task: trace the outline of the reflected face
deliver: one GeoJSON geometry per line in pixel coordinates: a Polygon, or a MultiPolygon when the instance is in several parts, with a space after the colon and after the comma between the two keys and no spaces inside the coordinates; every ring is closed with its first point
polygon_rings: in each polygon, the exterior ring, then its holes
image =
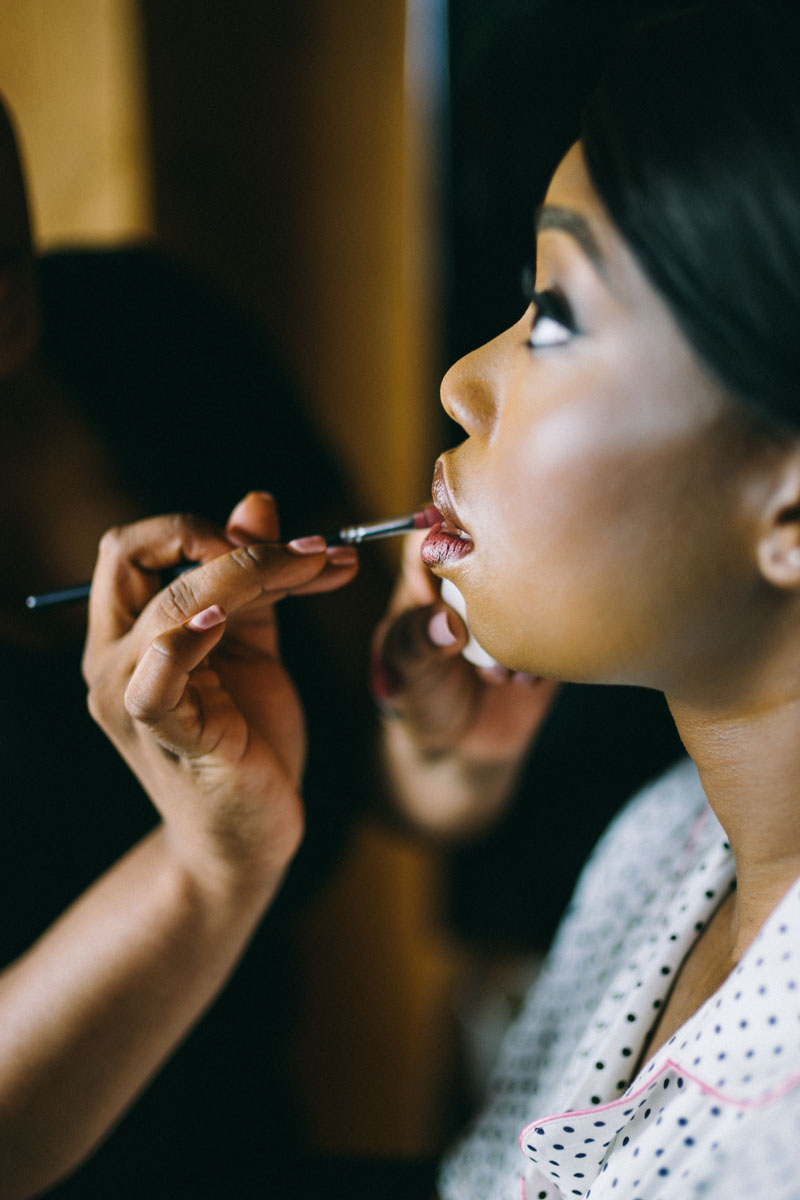
{"type": "Polygon", "coordinates": [[[449,370],[441,388],[444,407],[470,436],[437,463],[433,495],[446,524],[427,538],[422,557],[437,574],[451,578],[465,596],[471,630],[490,653],[508,666],[568,680],[640,683],[670,691],[722,662],[758,582],[752,549],[758,479],[755,450],[740,411],[703,368],[613,226],[593,188],[578,144],[570,151],[555,174],[541,213],[537,247],[536,300],[515,326],[449,370]]]}
{"type": "Polygon", "coordinates": [[[33,352],[39,334],[39,320],[36,296],[34,267],[24,183],[13,132],[7,116],[0,105],[0,379],[7,377],[23,366],[33,352]]]}

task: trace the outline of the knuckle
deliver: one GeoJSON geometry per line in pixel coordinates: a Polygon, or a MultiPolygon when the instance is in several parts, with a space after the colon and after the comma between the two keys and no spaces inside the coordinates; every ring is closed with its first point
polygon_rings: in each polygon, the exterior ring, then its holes
{"type": "Polygon", "coordinates": [[[86,698],[87,708],[92,719],[98,724],[102,726],[104,722],[105,710],[97,687],[92,686],[88,689],[86,698]]]}
{"type": "Polygon", "coordinates": [[[119,697],[117,692],[104,677],[91,683],[87,691],[86,702],[89,713],[94,722],[106,732],[110,732],[118,722],[119,697]]]}
{"type": "Polygon", "coordinates": [[[170,514],[168,521],[169,536],[174,543],[190,543],[201,537],[206,536],[212,531],[212,527],[195,513],[184,511],[170,514]]]}
{"type": "MultiPolygon", "coordinates": [[[[227,555],[228,569],[237,573],[237,586],[249,587],[255,584],[265,591],[279,584],[283,564],[275,555],[273,548],[265,544],[239,546],[227,555]]],[[[233,578],[229,577],[232,583],[233,578]]]]}
{"type": "Polygon", "coordinates": [[[169,585],[164,594],[164,603],[170,617],[176,617],[178,621],[185,621],[199,611],[203,606],[197,594],[191,581],[190,574],[177,576],[169,585]]]}
{"type": "Polygon", "coordinates": [[[264,545],[254,544],[256,545],[244,545],[236,548],[230,555],[231,561],[238,567],[245,571],[250,572],[255,567],[260,570],[264,568],[269,558],[269,552],[264,545]]]}
{"type": "Polygon", "coordinates": [[[114,557],[118,554],[121,543],[123,539],[123,526],[116,525],[107,529],[100,538],[98,550],[101,557],[114,557]]]}
{"type": "Polygon", "coordinates": [[[177,536],[188,530],[194,530],[197,526],[198,522],[196,516],[189,512],[184,511],[172,514],[170,518],[173,531],[177,536]]]}

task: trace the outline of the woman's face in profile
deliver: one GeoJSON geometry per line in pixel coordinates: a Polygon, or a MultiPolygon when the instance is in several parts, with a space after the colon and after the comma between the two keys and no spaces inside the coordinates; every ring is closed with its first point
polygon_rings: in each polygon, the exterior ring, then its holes
{"type": "Polygon", "coordinates": [[[746,436],[741,414],[701,364],[610,221],[591,184],[579,144],[570,151],[553,177],[538,225],[536,292],[546,298],[494,341],[458,362],[441,385],[444,406],[470,437],[440,460],[434,485],[434,502],[472,541],[434,533],[426,541],[422,557],[438,573],[453,579],[466,598],[469,622],[479,642],[507,666],[570,680],[643,683],[670,691],[723,666],[755,580],[752,547],[758,454],[746,436]]]}

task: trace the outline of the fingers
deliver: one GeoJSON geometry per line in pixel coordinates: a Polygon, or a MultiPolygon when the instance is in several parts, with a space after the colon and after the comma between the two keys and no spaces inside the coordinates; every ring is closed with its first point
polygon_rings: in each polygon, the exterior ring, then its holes
{"type": "Polygon", "coordinates": [[[426,753],[464,753],[473,761],[497,762],[519,756],[551,709],[559,684],[502,667],[476,668],[462,656],[470,634],[456,611],[439,602],[407,611],[380,626],[375,639],[371,681],[374,697],[388,717],[399,718],[417,746],[426,753]]]}
{"type": "Polygon", "coordinates": [[[227,520],[225,532],[228,540],[233,546],[265,542],[276,542],[280,540],[280,528],[277,507],[274,499],[270,493],[253,491],[235,506],[227,520]]]}
{"type": "MultiPolygon", "coordinates": [[[[302,595],[325,592],[337,589],[350,582],[357,572],[359,563],[358,553],[355,547],[343,545],[326,548],[326,565],[324,570],[308,583],[292,589],[292,595],[302,595]]],[[[289,543],[293,546],[297,543],[289,543]]]]}
{"type": "Polygon", "coordinates": [[[460,655],[468,636],[465,625],[453,610],[439,604],[408,610],[382,626],[376,635],[372,665],[372,690],[380,705],[393,715],[403,715],[421,739],[443,744],[463,731],[473,711],[480,683],[473,669],[460,655]]]}
{"type": "Polygon", "coordinates": [[[421,561],[420,548],[427,531],[407,535],[404,541],[401,569],[384,621],[378,626],[373,642],[371,681],[373,694],[380,705],[404,713],[425,707],[424,700],[426,693],[441,686],[446,676],[456,680],[469,673],[469,668],[458,660],[470,634],[460,616],[440,601],[440,582],[421,561]]]}
{"type": "Polygon", "coordinates": [[[91,655],[95,645],[105,645],[123,635],[161,585],[157,572],[185,560],[203,561],[224,553],[230,547],[215,527],[197,518],[184,516],[170,516],[154,518],[113,529],[105,534],[100,544],[89,603],[89,631],[87,639],[87,654],[91,655]]]}
{"type": "Polygon", "coordinates": [[[188,622],[163,632],[148,645],[125,690],[125,707],[131,718],[148,726],[161,742],[176,750],[185,752],[198,751],[202,729],[197,707],[187,702],[187,689],[191,676],[219,641],[224,631],[225,613],[216,604],[204,610],[188,622]]]}
{"type": "Polygon", "coordinates": [[[299,548],[272,543],[241,546],[179,576],[155,598],[147,615],[147,626],[159,630],[186,620],[215,603],[224,609],[229,618],[259,598],[271,604],[288,594],[298,591],[327,569],[324,541],[318,549],[311,546],[299,548]]]}
{"type": "Polygon", "coordinates": [[[148,520],[110,531],[102,539],[90,597],[86,658],[90,662],[95,650],[115,641],[128,632],[149,604],[143,628],[149,640],[168,627],[181,623],[215,603],[230,614],[257,597],[267,594],[272,600],[309,581],[326,567],[324,548],[314,553],[293,552],[276,544],[239,547],[234,550],[214,527],[193,517],[173,516],[148,520]],[[204,563],[180,575],[153,600],[161,584],[154,571],[187,559],[204,563]]]}
{"type": "Polygon", "coordinates": [[[410,609],[382,623],[376,634],[375,647],[379,651],[384,668],[391,677],[392,688],[394,692],[406,689],[427,678],[442,660],[456,657],[467,640],[466,628],[457,614],[443,606],[427,605],[410,609]]]}
{"type": "MultiPolygon", "coordinates": [[[[233,545],[245,545],[260,542],[278,541],[280,534],[277,507],[271,494],[264,492],[252,492],[233,509],[226,526],[226,536],[233,545]]],[[[327,548],[327,566],[336,569],[323,571],[307,584],[292,589],[292,594],[298,595],[330,591],[342,586],[353,578],[358,566],[358,554],[354,547],[344,545],[327,548]]],[[[321,540],[312,538],[296,539],[290,543],[291,549],[308,551],[315,547],[322,548],[321,540]]]]}
{"type": "MultiPolygon", "coordinates": [[[[252,492],[233,509],[226,526],[226,536],[233,545],[242,545],[279,540],[280,534],[277,507],[271,494],[264,492],[252,492]]],[[[325,570],[308,583],[292,589],[292,594],[298,595],[325,592],[341,587],[352,579],[358,567],[358,555],[355,547],[344,545],[327,547],[327,566],[336,570],[325,570]]],[[[314,548],[324,548],[320,538],[311,536],[294,539],[289,545],[294,551],[309,552],[314,548]]]]}
{"type": "Polygon", "coordinates": [[[304,538],[285,546],[273,542],[253,544],[252,539],[277,532],[277,511],[268,493],[250,493],[231,513],[225,535],[208,523],[192,517],[178,516],[155,518],[110,531],[101,542],[90,598],[89,626],[84,661],[87,679],[92,672],[92,663],[102,649],[127,634],[138,620],[140,640],[148,641],[215,604],[232,617],[255,601],[263,602],[247,615],[254,626],[262,625],[268,651],[275,648],[273,624],[265,609],[285,595],[327,591],[349,582],[357,571],[357,556],[350,547],[327,548],[322,537],[304,538]],[[202,564],[179,575],[159,593],[159,570],[189,560],[202,564]],[[240,543],[231,551],[231,541],[240,543]]]}

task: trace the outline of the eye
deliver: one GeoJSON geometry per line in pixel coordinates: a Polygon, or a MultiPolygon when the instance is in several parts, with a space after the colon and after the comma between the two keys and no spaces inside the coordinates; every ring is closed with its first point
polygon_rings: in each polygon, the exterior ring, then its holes
{"type": "Polygon", "coordinates": [[[540,292],[532,291],[529,298],[535,309],[528,343],[534,350],[566,345],[578,331],[573,315],[567,303],[555,292],[550,289],[540,292]]]}

